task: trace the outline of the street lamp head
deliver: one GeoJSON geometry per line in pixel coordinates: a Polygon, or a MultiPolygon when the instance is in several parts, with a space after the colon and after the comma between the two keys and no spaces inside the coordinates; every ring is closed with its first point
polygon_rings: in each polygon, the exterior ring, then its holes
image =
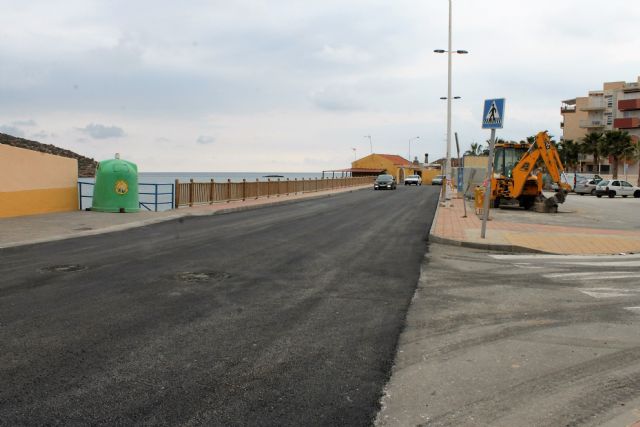
{"type": "Polygon", "coordinates": [[[447,52],[443,49],[437,49],[433,51],[436,53],[443,53],[447,52]]]}
{"type": "Polygon", "coordinates": [[[454,99],[461,99],[461,97],[459,96],[454,96],[454,99]]]}
{"type": "Polygon", "coordinates": [[[457,50],[456,53],[461,54],[468,54],[469,52],[465,50],[457,50]]]}
{"type": "Polygon", "coordinates": [[[445,100],[448,98],[446,97],[440,97],[441,100],[445,100]]]}

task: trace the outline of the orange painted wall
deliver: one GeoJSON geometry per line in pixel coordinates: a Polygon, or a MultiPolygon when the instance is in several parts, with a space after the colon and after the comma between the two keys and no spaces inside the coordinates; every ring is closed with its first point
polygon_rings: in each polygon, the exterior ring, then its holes
{"type": "Polygon", "coordinates": [[[77,193],[77,160],[0,144],[0,209],[0,218],[54,212],[78,210],[77,193]]]}

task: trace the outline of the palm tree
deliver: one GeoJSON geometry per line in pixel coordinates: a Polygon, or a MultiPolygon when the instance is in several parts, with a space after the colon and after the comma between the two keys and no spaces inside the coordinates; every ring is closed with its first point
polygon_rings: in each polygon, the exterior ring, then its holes
{"type": "Polygon", "coordinates": [[[568,140],[561,140],[557,145],[558,153],[563,164],[568,167],[572,165],[574,172],[577,172],[577,167],[581,153],[581,149],[580,145],[576,143],[572,140],[566,139],[568,140]]]}
{"type": "Polygon", "coordinates": [[[597,167],[597,172],[600,173],[600,158],[602,154],[602,148],[603,134],[598,132],[591,132],[582,137],[583,149],[583,153],[593,155],[593,160],[597,167]]]}
{"type": "Polygon", "coordinates": [[[602,152],[599,154],[611,156],[613,160],[613,178],[618,180],[618,172],[620,160],[628,159],[633,157],[636,147],[631,138],[628,132],[616,130],[614,131],[606,131],[604,135],[601,148],[602,152]]]}
{"type": "Polygon", "coordinates": [[[478,143],[474,142],[472,143],[471,144],[470,149],[465,152],[464,155],[475,156],[480,156],[482,152],[482,145],[478,143]]]}

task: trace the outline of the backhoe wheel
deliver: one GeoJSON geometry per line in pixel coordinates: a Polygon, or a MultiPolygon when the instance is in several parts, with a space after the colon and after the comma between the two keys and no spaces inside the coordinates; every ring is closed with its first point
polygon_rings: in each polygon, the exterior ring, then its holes
{"type": "Polygon", "coordinates": [[[636,190],[634,193],[634,198],[640,198],[640,190],[636,190]]]}
{"type": "Polygon", "coordinates": [[[616,194],[615,191],[611,191],[608,193],[608,197],[610,198],[614,198],[616,194]]]}
{"type": "Polygon", "coordinates": [[[526,210],[530,210],[533,206],[535,202],[535,197],[531,196],[521,196],[520,200],[519,201],[520,206],[526,210]]]}

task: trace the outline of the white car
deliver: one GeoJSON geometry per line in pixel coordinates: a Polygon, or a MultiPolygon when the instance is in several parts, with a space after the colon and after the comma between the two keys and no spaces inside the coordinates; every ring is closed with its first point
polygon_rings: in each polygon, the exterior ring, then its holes
{"type": "Polygon", "coordinates": [[[422,184],[422,180],[420,176],[418,175],[410,175],[404,178],[404,185],[414,185],[419,186],[422,184]]]}
{"type": "Polygon", "coordinates": [[[618,195],[624,197],[632,196],[636,198],[640,198],[640,187],[634,186],[626,181],[615,179],[603,180],[598,183],[595,190],[596,197],[600,198],[606,194],[609,198],[613,198],[618,195]]]}
{"type": "Polygon", "coordinates": [[[445,175],[436,175],[432,180],[432,185],[442,185],[445,178],[445,175]]]}

